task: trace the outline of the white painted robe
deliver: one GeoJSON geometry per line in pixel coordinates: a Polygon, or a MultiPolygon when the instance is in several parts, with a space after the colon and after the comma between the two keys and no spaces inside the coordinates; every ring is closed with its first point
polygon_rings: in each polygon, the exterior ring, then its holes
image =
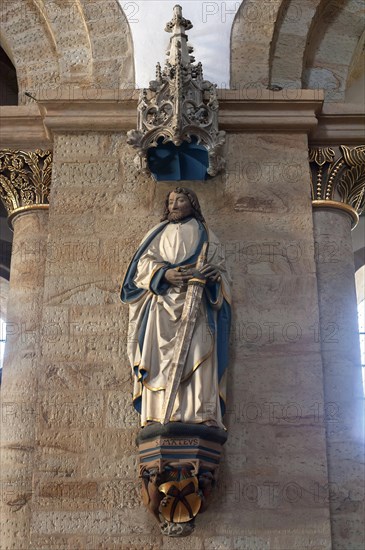
{"type": "MultiPolygon", "coordinates": [[[[158,232],[141,255],[134,271],[133,283],[137,288],[145,290],[136,300],[128,301],[130,309],[128,345],[128,356],[134,372],[134,402],[141,415],[141,423],[144,427],[150,421],[162,421],[161,415],[169,369],[172,364],[175,342],[186,295],[186,288],[182,289],[168,285],[164,279],[161,270],[183,263],[197,252],[197,246],[202,234],[202,224],[194,218],[182,222],[162,224],[162,230],[158,232]],[[162,294],[155,294],[152,284],[156,274],[160,273],[162,294]],[[145,336],[141,344],[141,333],[145,336]],[[147,315],[146,308],[150,308],[147,315]]],[[[174,407],[171,421],[199,423],[213,420],[223,429],[221,406],[225,399],[226,374],[218,381],[217,348],[214,332],[208,324],[206,301],[213,300],[208,287],[204,293],[193,335],[179,390],[174,407]]],[[[229,301],[229,283],[224,261],[222,247],[213,233],[209,231],[208,261],[219,269],[221,276],[221,282],[217,284],[218,291],[214,297],[216,301],[210,319],[216,324],[217,312],[225,301],[229,301]]],[[[157,229],[155,227],[145,238],[140,245],[157,229]]],[[[225,333],[228,339],[228,326],[225,333]]]]}

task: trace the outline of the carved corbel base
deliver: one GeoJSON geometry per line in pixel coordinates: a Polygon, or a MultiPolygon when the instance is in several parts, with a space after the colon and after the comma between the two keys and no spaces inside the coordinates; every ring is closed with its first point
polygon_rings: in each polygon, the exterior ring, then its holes
{"type": "Polygon", "coordinates": [[[218,470],[223,445],[227,438],[227,433],[221,429],[197,424],[185,424],[177,422],[172,422],[165,425],[155,423],[143,428],[137,438],[140,460],[140,476],[142,480],[142,496],[144,504],[157,520],[164,535],[175,537],[190,535],[194,529],[194,521],[197,514],[205,511],[208,505],[210,495],[217,480],[218,470]]]}

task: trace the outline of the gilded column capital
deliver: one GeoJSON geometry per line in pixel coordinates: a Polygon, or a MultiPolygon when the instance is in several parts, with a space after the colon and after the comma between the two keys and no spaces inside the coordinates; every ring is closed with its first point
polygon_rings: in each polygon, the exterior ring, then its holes
{"type": "Polygon", "coordinates": [[[48,201],[49,197],[51,182],[52,162],[52,152],[38,149],[34,151],[27,152],[21,151],[15,151],[8,149],[0,150],[0,197],[8,213],[8,222],[12,227],[12,221],[17,214],[32,210],[40,210],[48,209],[49,205],[48,201]]]}
{"type": "Polygon", "coordinates": [[[358,222],[359,216],[365,208],[365,146],[349,147],[342,144],[339,148],[323,147],[309,148],[309,160],[311,168],[312,178],[311,184],[312,198],[312,203],[314,208],[334,208],[342,210],[348,213],[352,216],[354,227],[358,222]]]}

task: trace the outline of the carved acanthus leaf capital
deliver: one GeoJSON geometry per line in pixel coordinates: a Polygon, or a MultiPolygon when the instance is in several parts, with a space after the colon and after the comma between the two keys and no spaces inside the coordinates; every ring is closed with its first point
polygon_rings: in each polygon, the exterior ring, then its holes
{"type": "Polygon", "coordinates": [[[13,218],[18,212],[38,208],[44,208],[48,207],[48,201],[51,183],[52,161],[52,151],[47,151],[37,150],[33,152],[15,151],[8,149],[0,150],[0,198],[8,212],[9,220],[13,218]]]}
{"type": "Polygon", "coordinates": [[[337,203],[340,205],[346,206],[348,211],[353,210],[353,216],[354,220],[362,213],[365,207],[365,146],[349,147],[342,144],[338,149],[334,148],[311,148],[309,151],[309,159],[311,167],[312,177],[312,196],[313,206],[321,206],[326,205],[326,201],[333,206],[337,203]]]}

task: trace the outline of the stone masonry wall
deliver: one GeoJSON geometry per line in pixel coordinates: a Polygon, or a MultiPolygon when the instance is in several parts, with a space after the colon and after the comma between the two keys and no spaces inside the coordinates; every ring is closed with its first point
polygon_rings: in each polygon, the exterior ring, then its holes
{"type": "MultiPolygon", "coordinates": [[[[219,484],[208,512],[198,517],[196,531],[187,544],[193,549],[330,548],[322,374],[318,325],[318,308],[306,135],[256,135],[228,135],[226,147],[227,171],[206,183],[189,182],[199,195],[206,220],[223,243],[233,279],[233,321],[230,375],[226,422],[229,432],[219,484]]],[[[126,355],[127,307],[119,303],[119,289],[125,269],[143,234],[159,220],[163,198],[172,185],[154,183],[150,178],[136,173],[133,164],[134,152],[126,145],[123,134],[82,133],[56,135],[44,296],[42,357],[39,379],[39,397],[36,436],[38,443],[35,460],[30,547],[38,550],[65,549],[177,549],[185,547],[187,540],[162,539],[157,525],[142,505],[139,493],[137,452],[134,439],[138,431],[138,418],[131,406],[131,375],[126,355]]]]}

